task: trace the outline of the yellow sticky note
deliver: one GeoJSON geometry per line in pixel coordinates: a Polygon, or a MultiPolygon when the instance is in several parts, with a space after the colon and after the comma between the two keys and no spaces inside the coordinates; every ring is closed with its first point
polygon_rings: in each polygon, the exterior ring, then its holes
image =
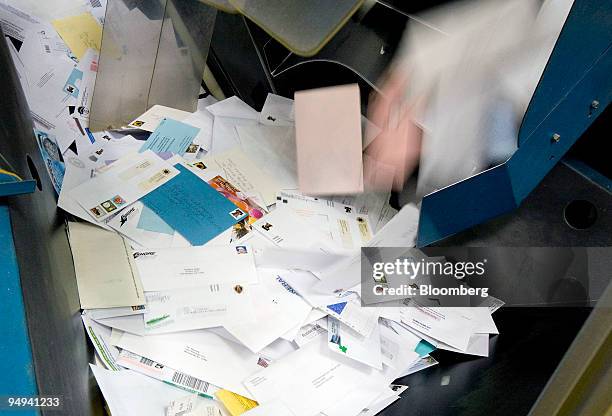
{"type": "Polygon", "coordinates": [[[88,48],[91,48],[100,51],[102,35],[102,28],[98,21],[89,13],[83,13],[83,14],[55,20],[51,21],[54,27],[75,56],[79,59],[83,56],[88,48]]]}
{"type": "Polygon", "coordinates": [[[221,401],[230,414],[232,416],[238,416],[253,408],[258,406],[257,402],[227,390],[221,389],[215,393],[217,399],[221,401]]]}

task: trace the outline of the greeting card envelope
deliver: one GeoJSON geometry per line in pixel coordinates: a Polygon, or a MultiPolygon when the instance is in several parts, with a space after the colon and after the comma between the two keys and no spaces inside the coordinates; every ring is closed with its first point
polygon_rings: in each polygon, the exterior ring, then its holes
{"type": "Polygon", "coordinates": [[[361,122],[359,87],[355,84],[295,92],[295,119],[299,188],[302,193],[310,195],[328,195],[332,194],[343,195],[363,192],[361,122]]]}
{"type": "Polygon", "coordinates": [[[179,163],[174,166],[181,173],[173,179],[142,198],[142,202],[151,209],[165,222],[193,245],[202,245],[243,219],[247,217],[247,213],[239,208],[226,198],[220,194],[211,186],[179,163]]]}

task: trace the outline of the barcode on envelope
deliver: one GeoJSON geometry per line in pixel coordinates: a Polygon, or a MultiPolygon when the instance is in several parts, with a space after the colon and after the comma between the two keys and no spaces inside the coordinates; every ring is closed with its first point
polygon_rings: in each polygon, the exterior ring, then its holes
{"type": "Polygon", "coordinates": [[[100,0],[90,0],[91,7],[95,8],[100,7],[101,7],[101,5],[100,0]]]}
{"type": "Polygon", "coordinates": [[[140,360],[140,362],[148,366],[152,366],[156,363],[154,361],[145,357],[141,357],[140,360]]]}
{"type": "Polygon", "coordinates": [[[180,372],[175,372],[172,377],[172,382],[185,387],[195,390],[199,392],[206,393],[209,387],[209,383],[205,381],[196,378],[180,372]]]}

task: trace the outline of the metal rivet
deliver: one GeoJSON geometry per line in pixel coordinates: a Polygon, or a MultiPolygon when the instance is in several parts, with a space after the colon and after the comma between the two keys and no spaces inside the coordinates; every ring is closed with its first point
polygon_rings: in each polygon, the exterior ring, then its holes
{"type": "Polygon", "coordinates": [[[593,109],[597,109],[598,108],[600,103],[599,102],[598,100],[593,100],[591,104],[591,108],[593,109]]]}
{"type": "Polygon", "coordinates": [[[551,138],[553,142],[559,142],[561,137],[559,134],[555,133],[554,133],[551,138]]]}

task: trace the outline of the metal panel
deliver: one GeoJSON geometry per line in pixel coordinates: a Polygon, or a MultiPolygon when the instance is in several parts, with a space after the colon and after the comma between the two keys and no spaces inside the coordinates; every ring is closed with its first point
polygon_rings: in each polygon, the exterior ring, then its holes
{"type": "Polygon", "coordinates": [[[434,245],[451,246],[503,247],[514,246],[612,246],[612,215],[612,195],[603,187],[576,171],[574,167],[562,162],[557,165],[519,207],[510,214],[504,215],[465,230],[438,242],[434,245]],[[595,211],[596,218],[591,227],[579,229],[570,226],[566,218],[566,208],[574,201],[589,201],[595,211]]]}
{"type": "Polygon", "coordinates": [[[195,0],[168,0],[166,7],[156,60],[149,93],[147,107],[159,104],[192,112],[196,110],[197,99],[215,23],[216,9],[205,5],[195,0]]]}
{"type": "Polygon", "coordinates": [[[108,0],[105,18],[98,69],[92,100],[90,116],[90,130],[95,131],[120,127],[127,124],[147,110],[148,98],[162,26],[166,0],[140,1],[130,3],[131,9],[124,0],[108,0]]]}
{"type": "Polygon", "coordinates": [[[216,14],[217,10],[196,0],[108,0],[97,77],[92,100],[90,119],[90,130],[97,131],[124,126],[156,103],[188,111],[195,111],[216,14]]]}
{"type": "MultiPolygon", "coordinates": [[[[572,7],[571,14],[559,37],[558,44],[562,46],[554,49],[551,54],[550,59],[538,87],[533,96],[522,123],[519,133],[519,147],[532,134],[538,125],[556,106],[573,87],[573,83],[568,81],[576,78],[576,74],[582,74],[588,71],[593,64],[610,45],[610,41],[612,34],[612,2],[608,0],[596,1],[575,1],[572,7]]],[[[590,101],[586,107],[576,109],[577,115],[582,115],[590,112],[590,101]]]]}

